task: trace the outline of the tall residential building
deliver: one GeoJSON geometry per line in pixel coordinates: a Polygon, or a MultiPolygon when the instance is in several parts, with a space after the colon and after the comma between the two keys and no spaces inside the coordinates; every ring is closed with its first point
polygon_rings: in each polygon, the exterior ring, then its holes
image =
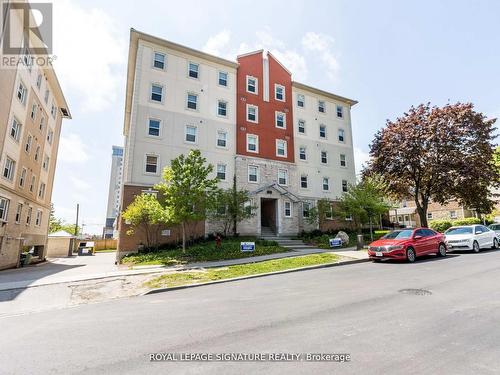
{"type": "MultiPolygon", "coordinates": [[[[214,174],[220,179],[220,187],[229,189],[235,175],[238,189],[247,189],[252,197],[252,206],[256,207],[255,216],[239,225],[239,233],[259,236],[263,230],[270,230],[279,235],[290,235],[318,227],[308,223],[309,210],[321,199],[337,200],[355,180],[354,160],[350,110],[356,101],[293,81],[291,73],[270,53],[261,50],[238,56],[237,61],[229,61],[131,29],[124,129],[125,141],[122,207],[126,208],[136,194],[151,190],[154,184],[160,181],[162,169],[174,158],[193,149],[199,149],[208,162],[214,165],[214,174]]],[[[141,240],[140,236],[126,236],[128,226],[122,219],[119,224],[119,249],[122,254],[136,249],[141,240]]],[[[216,223],[199,223],[192,230],[201,236],[218,230],[216,223]]],[[[178,240],[178,227],[166,232],[165,242],[178,240]]],[[[347,225],[330,220],[323,228],[347,225]]]]}
{"type": "Polygon", "coordinates": [[[123,147],[117,146],[112,146],[112,158],[110,178],[107,209],[106,220],[104,231],[105,238],[117,237],[117,232],[115,229],[115,221],[120,211],[121,197],[121,191],[123,172],[123,147]]]}
{"type": "MultiPolygon", "coordinates": [[[[33,250],[34,256],[43,259],[46,254],[46,248],[50,207],[62,119],[71,117],[66,101],[54,71],[50,65],[40,66],[33,64],[29,48],[25,47],[21,62],[16,66],[0,67],[0,166],[1,170],[0,181],[0,269],[19,266],[21,251],[33,250]]],[[[23,37],[22,17],[11,16],[11,43],[19,46],[23,37]]],[[[0,62],[4,56],[0,49],[0,62]]],[[[5,6],[6,2],[0,1],[0,5],[5,6]]]]}

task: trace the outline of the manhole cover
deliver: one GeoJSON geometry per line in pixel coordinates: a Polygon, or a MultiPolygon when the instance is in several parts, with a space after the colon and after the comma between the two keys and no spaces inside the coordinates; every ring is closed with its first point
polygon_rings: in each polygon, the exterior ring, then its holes
{"type": "Polygon", "coordinates": [[[432,295],[432,292],[424,289],[403,289],[399,290],[400,293],[412,295],[422,295],[420,296],[428,295],[432,295]]]}

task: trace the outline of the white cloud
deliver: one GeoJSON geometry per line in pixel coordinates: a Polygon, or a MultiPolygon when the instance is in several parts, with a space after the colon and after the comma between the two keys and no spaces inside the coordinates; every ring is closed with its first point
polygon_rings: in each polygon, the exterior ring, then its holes
{"type": "Polygon", "coordinates": [[[319,53],[319,56],[322,62],[327,68],[327,74],[331,80],[335,80],[337,77],[337,73],[339,69],[339,65],[337,59],[331,49],[331,45],[334,43],[334,39],[330,36],[324,34],[320,34],[313,32],[307,32],[302,39],[302,45],[305,50],[313,53],[319,53]]]}
{"type": "Polygon", "coordinates": [[[370,159],[369,153],[364,151],[358,147],[354,147],[354,153],[355,167],[356,175],[358,175],[362,172],[363,168],[370,159]]]}
{"type": "Polygon", "coordinates": [[[81,163],[85,162],[90,159],[86,149],[87,147],[82,141],[77,134],[69,134],[64,136],[61,136],[60,141],[58,156],[58,158],[60,161],[72,163],[81,163]]]}
{"type": "Polygon", "coordinates": [[[75,176],[70,176],[69,178],[75,189],[82,191],[86,191],[91,189],[92,185],[83,179],[80,178],[75,176]]]}
{"type": "Polygon", "coordinates": [[[230,32],[227,30],[223,30],[215,35],[211,36],[204,45],[202,49],[204,52],[212,54],[220,57],[223,53],[223,51],[227,46],[230,40],[230,32]]]}
{"type": "Polygon", "coordinates": [[[127,59],[126,46],[126,41],[120,37],[112,17],[101,10],[96,8],[88,9],[82,7],[71,0],[55,0],[54,5],[54,53],[57,57],[54,66],[65,91],[71,96],[79,99],[80,109],[87,112],[99,111],[107,108],[118,99],[116,95],[124,86],[124,67],[127,59]]]}

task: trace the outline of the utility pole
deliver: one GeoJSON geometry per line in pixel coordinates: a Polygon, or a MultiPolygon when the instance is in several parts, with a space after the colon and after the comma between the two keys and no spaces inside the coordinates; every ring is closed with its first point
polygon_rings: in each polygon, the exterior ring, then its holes
{"type": "Polygon", "coordinates": [[[78,237],[78,228],[79,212],[79,205],[77,202],[76,214],[76,218],[75,229],[74,233],[75,237],[78,237]]]}

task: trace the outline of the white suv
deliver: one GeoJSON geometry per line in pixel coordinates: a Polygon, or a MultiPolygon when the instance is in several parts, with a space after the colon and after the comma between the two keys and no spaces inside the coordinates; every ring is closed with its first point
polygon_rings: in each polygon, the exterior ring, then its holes
{"type": "Polygon", "coordinates": [[[470,225],[468,226],[463,226],[451,227],[444,233],[446,240],[447,246],[450,251],[459,250],[473,250],[474,252],[478,252],[482,249],[490,249],[492,248],[497,249],[499,246],[499,241],[496,235],[496,233],[485,226],[481,225],[470,225]]]}

